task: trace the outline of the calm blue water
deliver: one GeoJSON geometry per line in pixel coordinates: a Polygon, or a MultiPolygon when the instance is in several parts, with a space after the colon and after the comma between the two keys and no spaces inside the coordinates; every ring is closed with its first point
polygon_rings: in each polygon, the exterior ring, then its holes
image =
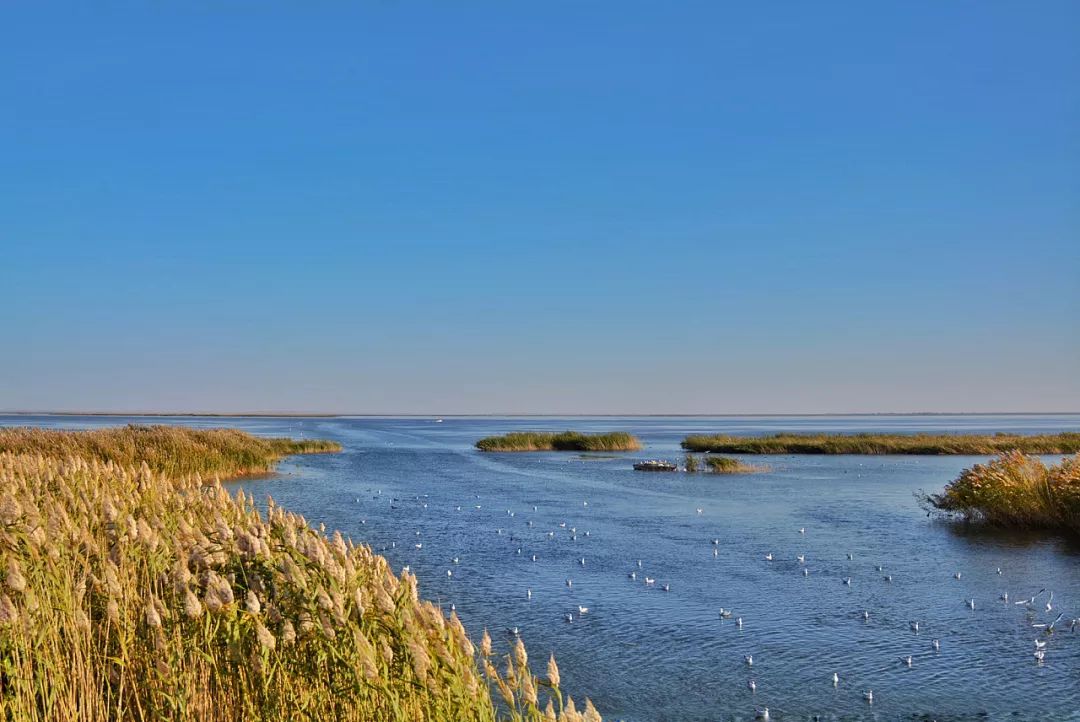
{"type": "MultiPolygon", "coordinates": [[[[781,431],[1080,431],[1078,416],[890,416],[566,419],[292,419],[154,419],[145,421],[245,428],[253,433],[331,438],[344,443],[344,454],[290,459],[275,476],[237,485],[365,542],[418,575],[423,596],[455,607],[475,637],[485,627],[505,645],[507,627],[518,626],[535,661],[555,651],[566,685],[576,697],[590,696],[607,720],[748,720],[767,705],[774,719],[877,720],[1080,720],[1080,634],[1063,629],[1049,639],[1044,663],[1034,659],[1035,622],[1056,616],[1080,617],[1080,548],[1061,539],[975,532],[926,518],[913,497],[917,490],[937,491],[977,457],[754,457],[773,471],[753,476],[649,474],[631,471],[632,459],[680,456],[677,443],[689,432],[760,434],[781,431]],[[513,430],[630,430],[647,444],[643,452],[626,455],[479,454],[470,445],[481,436],[513,430]],[[1045,588],[1054,589],[1053,614],[1044,613],[1045,594],[1034,611],[997,600],[1006,590],[1014,600],[1045,588]],[[734,609],[744,626],[719,619],[719,607],[734,609]],[[795,555],[806,554],[807,577],[795,555]],[[920,620],[919,635],[908,629],[911,620],[920,620]],[[872,706],[862,698],[868,688],[875,694],[872,706]]],[[[0,417],[0,423],[72,427],[110,425],[138,419],[79,417],[0,417]]]]}

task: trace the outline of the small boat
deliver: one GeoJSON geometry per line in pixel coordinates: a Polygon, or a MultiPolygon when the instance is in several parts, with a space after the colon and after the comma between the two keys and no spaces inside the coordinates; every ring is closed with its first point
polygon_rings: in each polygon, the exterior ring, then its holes
{"type": "Polygon", "coordinates": [[[643,471],[663,471],[672,472],[677,471],[678,467],[676,464],[663,460],[648,460],[633,464],[634,470],[643,471]]]}

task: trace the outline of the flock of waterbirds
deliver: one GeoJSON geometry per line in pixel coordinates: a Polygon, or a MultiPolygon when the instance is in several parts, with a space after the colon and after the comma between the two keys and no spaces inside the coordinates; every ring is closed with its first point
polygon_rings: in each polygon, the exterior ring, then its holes
{"type": "MultiPolygon", "coordinates": [[[[1075,634],[1080,628],[1080,618],[1066,618],[1065,612],[1059,610],[1055,617],[1054,592],[1046,587],[1022,598],[1011,598],[1006,590],[996,600],[1001,604],[1023,608],[1034,634],[1032,656],[1039,666],[1046,662],[1049,642],[1060,626],[1075,634]]],[[[656,578],[643,572],[644,564],[642,558],[630,561],[631,568],[626,575],[631,582],[641,582],[644,587],[669,592],[672,586],[665,582],[658,584],[656,578]]],[[[524,554],[523,540],[504,527],[497,527],[495,533],[516,544],[514,555],[528,557],[533,563],[540,559],[537,553],[524,554]]],[[[550,541],[560,534],[571,541],[579,540],[578,528],[566,522],[558,522],[557,528],[548,530],[544,536],[550,541]]],[[[733,622],[741,631],[745,621],[731,609],[720,606],[717,611],[720,623],[733,622]]],[[[563,621],[572,623],[588,614],[589,606],[577,605],[563,613],[563,621]]],[[[797,563],[801,576],[808,577],[812,570],[807,564],[807,553],[797,553],[791,557],[797,563]]],[[[921,620],[909,620],[908,628],[917,638],[932,626],[921,620]]],[[[883,584],[893,584],[893,576],[880,564],[873,567],[883,584]]],[[[898,663],[908,668],[915,666],[916,654],[907,653],[896,656],[898,663]]],[[[823,682],[839,688],[844,681],[837,670],[823,682]]],[[[756,719],[769,720],[772,714],[768,707],[755,707],[756,719]]],[[[975,598],[968,597],[959,601],[974,613],[980,606],[975,598]]],[[[935,655],[941,651],[941,640],[933,636],[929,642],[930,653],[935,655]]],[[[869,705],[874,704],[875,694],[872,689],[862,690],[862,699],[869,705]]],[[[428,494],[414,495],[411,501],[427,509],[428,494]]],[[[711,538],[713,558],[720,556],[721,539],[711,538]]],[[[752,696],[756,694],[758,686],[754,677],[748,677],[746,686],[752,696]]],[[[778,561],[781,557],[770,551],[761,556],[765,564],[778,561]]],[[[750,652],[742,657],[747,671],[753,670],[754,657],[750,652]]],[[[853,584],[853,577],[846,575],[839,578],[843,586],[850,588],[853,584]]],[[[871,611],[864,608],[858,615],[865,623],[871,620],[871,611]]],[[[517,637],[521,630],[517,625],[506,629],[507,636],[517,637]]],[[[586,556],[576,557],[578,567],[587,566],[586,556]]],[[[391,498],[391,509],[396,509],[403,499],[391,498]]],[[[506,508],[507,519],[516,519],[517,512],[506,508]]],[[[573,577],[566,577],[565,586],[573,590],[573,577]]],[[[459,565],[460,557],[455,555],[449,560],[451,565],[459,565]]],[[[525,589],[525,599],[533,599],[533,589],[525,589]]],[[[954,580],[961,581],[964,573],[958,571],[953,574],[954,580]]],[[[535,520],[525,520],[525,527],[534,528],[535,520]]],[[[483,503],[473,503],[472,508],[478,510],[484,509],[483,503]]],[[[397,548],[396,542],[391,542],[381,550],[397,548]]],[[[445,571],[447,578],[454,577],[452,566],[445,571]]],[[[798,535],[806,536],[806,527],[797,528],[798,535]]],[[[579,535],[587,539],[592,533],[584,529],[579,535]]],[[[855,553],[847,553],[847,561],[855,562],[855,553]]],[[[375,492],[373,498],[380,499],[382,490],[369,490],[375,492]]],[[[466,505],[456,505],[453,510],[460,513],[466,505]]],[[[415,550],[423,549],[422,542],[414,542],[415,550]]],[[[697,515],[703,515],[703,508],[694,508],[697,515]]],[[[586,509],[590,502],[583,500],[581,506],[586,509]]],[[[411,571],[410,565],[404,565],[402,571],[411,571]]],[[[474,501],[480,502],[480,495],[475,495],[474,501]]],[[[539,509],[535,505],[530,508],[535,513],[539,509]]],[[[416,530],[415,537],[421,537],[421,531],[416,530]]],[[[449,604],[449,610],[455,610],[455,604],[449,604]]],[[[1004,574],[999,566],[995,573],[1004,574]]],[[[858,582],[872,581],[868,577],[858,582]]]]}

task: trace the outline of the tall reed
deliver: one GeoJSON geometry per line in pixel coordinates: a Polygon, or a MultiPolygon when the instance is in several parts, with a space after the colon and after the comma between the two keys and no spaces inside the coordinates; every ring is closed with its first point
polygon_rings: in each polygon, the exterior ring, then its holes
{"type": "Polygon", "coordinates": [[[1052,529],[1080,535],[1080,454],[1063,459],[1059,464],[1047,466],[1038,458],[1014,450],[984,464],[977,464],[965,470],[939,494],[926,495],[922,498],[928,507],[958,515],[968,520],[984,522],[994,526],[1013,529],[1052,529]]]}
{"type": "Polygon", "coordinates": [[[234,429],[198,429],[181,426],[155,425],[128,425],[121,427],[81,431],[53,430],[31,427],[0,428],[0,452],[40,454],[52,458],[81,458],[113,463],[127,466],[145,464],[153,471],[173,476],[200,474],[204,476],[236,476],[269,471],[278,460],[287,455],[332,452],[341,451],[341,445],[333,441],[259,437],[234,429]]]}
{"type": "MultiPolygon", "coordinates": [[[[199,720],[238,722],[256,720],[531,720],[599,720],[589,701],[580,712],[562,691],[554,658],[542,678],[531,673],[524,644],[519,641],[504,655],[497,655],[486,632],[477,650],[456,616],[420,599],[414,575],[393,573],[385,559],[335,533],[329,536],[269,501],[265,513],[242,490],[234,494],[199,474],[177,475],[154,470],[146,459],[132,465],[69,453],[88,441],[24,432],[7,438],[44,440],[46,453],[0,453],[0,720],[199,720]]],[[[140,450],[166,469],[196,467],[221,471],[221,461],[175,460],[140,441],[140,450]]],[[[250,459],[240,456],[236,468],[248,470],[250,459]]],[[[176,439],[158,435],[168,446],[176,439]]]]}

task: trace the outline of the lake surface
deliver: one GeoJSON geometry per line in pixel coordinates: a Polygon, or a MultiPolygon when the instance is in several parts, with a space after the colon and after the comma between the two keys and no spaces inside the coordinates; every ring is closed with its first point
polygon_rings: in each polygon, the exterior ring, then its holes
{"type": "Polygon", "coordinates": [[[141,422],[241,427],[254,433],[329,438],[344,444],[343,454],[292,458],[272,477],[234,483],[262,500],[269,493],[280,505],[372,545],[398,569],[407,564],[420,580],[422,596],[455,608],[476,639],[485,626],[505,649],[508,628],[518,627],[539,670],[554,650],[567,688],[575,698],[590,697],[607,720],[653,721],[751,720],[757,708],[770,707],[772,719],[801,720],[1080,720],[1080,631],[1069,633],[1066,620],[1080,616],[1080,547],[1061,539],[974,531],[928,518],[913,496],[917,490],[935,491],[982,457],[808,456],[744,457],[772,467],[767,474],[723,476],[633,472],[632,460],[681,457],[677,444],[688,433],[717,432],[752,435],[785,431],[1011,432],[1030,433],[1080,430],[1080,416],[909,416],[661,418],[446,418],[443,423],[418,418],[226,418],[0,417],[0,423],[79,427],[141,422]],[[628,430],[639,436],[646,448],[629,454],[532,453],[480,454],[471,445],[483,436],[514,430],[572,430],[628,430]],[[1048,643],[1043,663],[1034,658],[1035,623],[1054,618],[1062,610],[1067,615],[1048,643]],[[1046,595],[1031,609],[1011,603],[1045,588],[1054,590],[1053,613],[1045,612],[1046,595]],[[732,609],[743,625],[719,618],[720,607],[732,609]],[[862,698],[872,688],[872,706],[862,698]]]}

